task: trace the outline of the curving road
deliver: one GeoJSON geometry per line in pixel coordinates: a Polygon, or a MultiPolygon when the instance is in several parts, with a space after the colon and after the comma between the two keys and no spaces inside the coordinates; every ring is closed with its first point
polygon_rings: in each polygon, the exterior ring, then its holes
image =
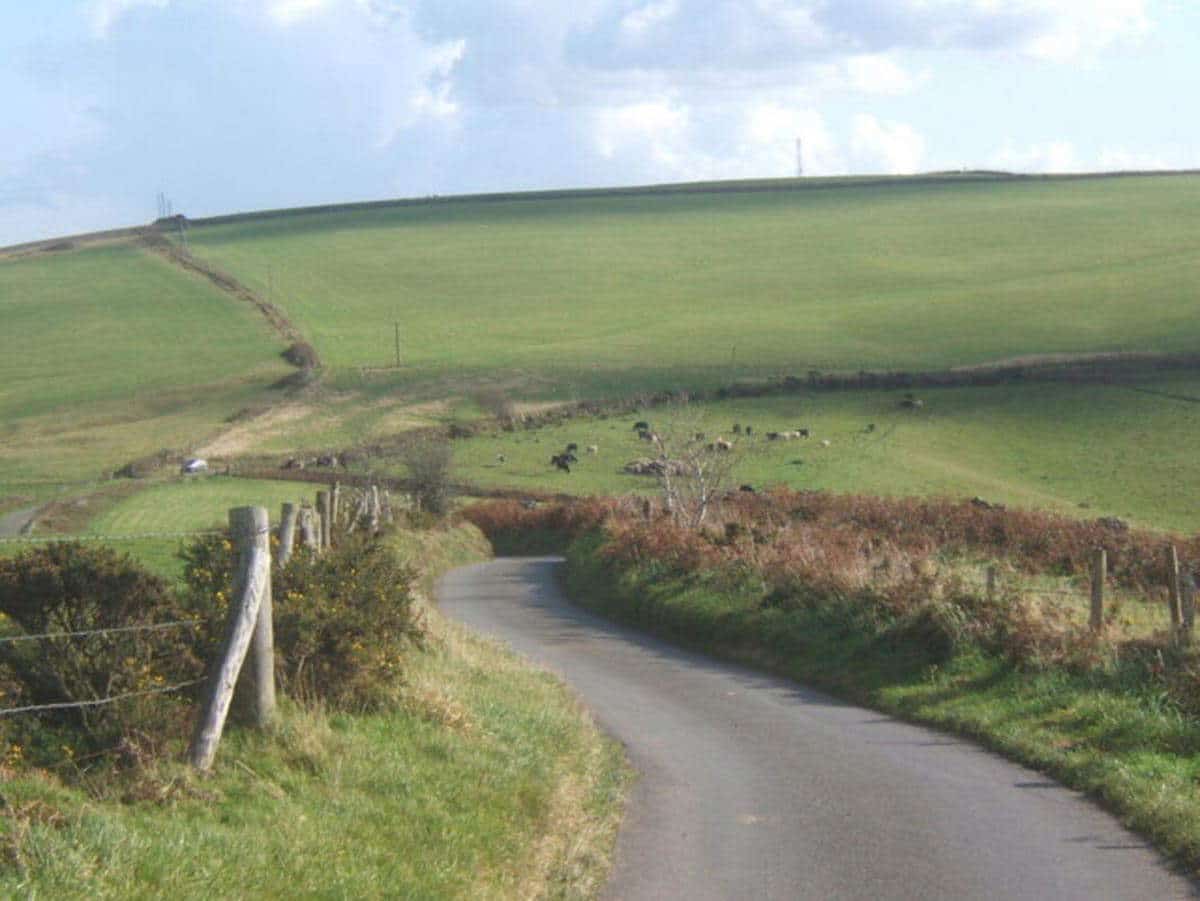
{"type": "Polygon", "coordinates": [[[641,777],[631,792],[606,897],[617,899],[1091,899],[1164,899],[1200,897],[1196,885],[1171,873],[1149,846],[1077,794],[961,740],[917,728],[790,683],[683,651],[590,615],[566,603],[553,578],[556,558],[507,559],[461,568],[443,578],[438,593],[443,611],[479,631],[500,639],[571,683],[604,728],[622,742],[641,777]]]}

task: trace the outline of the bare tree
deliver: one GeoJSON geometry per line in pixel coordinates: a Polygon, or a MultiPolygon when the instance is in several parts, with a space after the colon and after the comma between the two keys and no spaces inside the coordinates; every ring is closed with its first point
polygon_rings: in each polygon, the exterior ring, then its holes
{"type": "Polygon", "coordinates": [[[651,434],[651,440],[657,452],[654,471],[662,491],[665,505],[675,522],[689,528],[700,528],[729,488],[734,470],[750,451],[750,438],[732,439],[717,435],[708,435],[700,428],[701,419],[697,411],[683,406],[672,409],[651,434]]]}
{"type": "Polygon", "coordinates": [[[416,435],[404,443],[400,450],[400,458],[407,468],[414,505],[417,509],[439,516],[448,512],[450,499],[450,471],[453,454],[450,442],[444,435],[428,432],[416,435]]]}

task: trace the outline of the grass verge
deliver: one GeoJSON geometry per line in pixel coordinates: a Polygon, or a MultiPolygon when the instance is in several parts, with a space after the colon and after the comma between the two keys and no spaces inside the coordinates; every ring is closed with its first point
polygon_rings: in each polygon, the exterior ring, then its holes
{"type": "MultiPolygon", "coordinates": [[[[493,643],[475,638],[427,606],[428,646],[408,659],[403,706],[395,712],[368,716],[337,714],[286,704],[276,730],[266,735],[233,729],[223,744],[212,777],[200,778],[179,763],[163,764],[115,783],[91,784],[85,774],[71,780],[5,765],[0,816],[0,894],[12,897],[100,898],[319,897],[491,898],[592,896],[602,881],[615,834],[625,773],[620,750],[602,737],[566,690],[550,675],[530,668],[493,643]]],[[[444,568],[486,556],[489,550],[477,531],[466,527],[443,533],[405,534],[396,539],[396,553],[421,564],[425,587],[444,568]]]]}
{"type": "Polygon", "coordinates": [[[567,550],[566,582],[570,595],[592,609],[689,646],[775,672],[912,721],[963,734],[1011,758],[1034,767],[1099,800],[1131,828],[1147,837],[1194,876],[1200,869],[1200,723],[1183,712],[1135,666],[1120,663],[1083,673],[1060,668],[1022,668],[967,643],[948,650],[918,626],[887,625],[851,605],[834,601],[784,609],[763,604],[761,582],[720,580],[703,574],[671,575],[653,560],[619,568],[599,562],[600,537],[593,532],[574,541],[567,550]]]}

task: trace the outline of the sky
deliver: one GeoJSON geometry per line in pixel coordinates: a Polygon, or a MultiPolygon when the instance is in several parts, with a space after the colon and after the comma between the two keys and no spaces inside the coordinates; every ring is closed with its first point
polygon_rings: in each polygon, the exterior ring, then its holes
{"type": "Polygon", "coordinates": [[[796,175],[798,138],[804,174],[901,173],[967,168],[1049,172],[1200,167],[1200,0],[27,0],[0,1],[0,245],[152,221],[163,193],[176,211],[194,217],[267,208],[431,195],[796,175]]]}

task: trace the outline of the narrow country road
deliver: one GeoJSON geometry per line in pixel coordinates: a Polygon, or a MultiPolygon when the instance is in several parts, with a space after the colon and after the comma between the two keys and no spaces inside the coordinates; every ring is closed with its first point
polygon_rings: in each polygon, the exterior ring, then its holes
{"type": "Polygon", "coordinates": [[[501,559],[453,571],[444,578],[438,591],[442,611],[482,633],[501,639],[529,658],[559,674],[580,694],[604,729],[624,743],[640,777],[631,792],[607,896],[614,899],[740,899],[1156,899],[1200,897],[1194,884],[1170,873],[1153,850],[1076,793],[961,740],[917,728],[790,683],[698,656],[603,621],[566,603],[553,578],[555,559],[501,559]]]}

